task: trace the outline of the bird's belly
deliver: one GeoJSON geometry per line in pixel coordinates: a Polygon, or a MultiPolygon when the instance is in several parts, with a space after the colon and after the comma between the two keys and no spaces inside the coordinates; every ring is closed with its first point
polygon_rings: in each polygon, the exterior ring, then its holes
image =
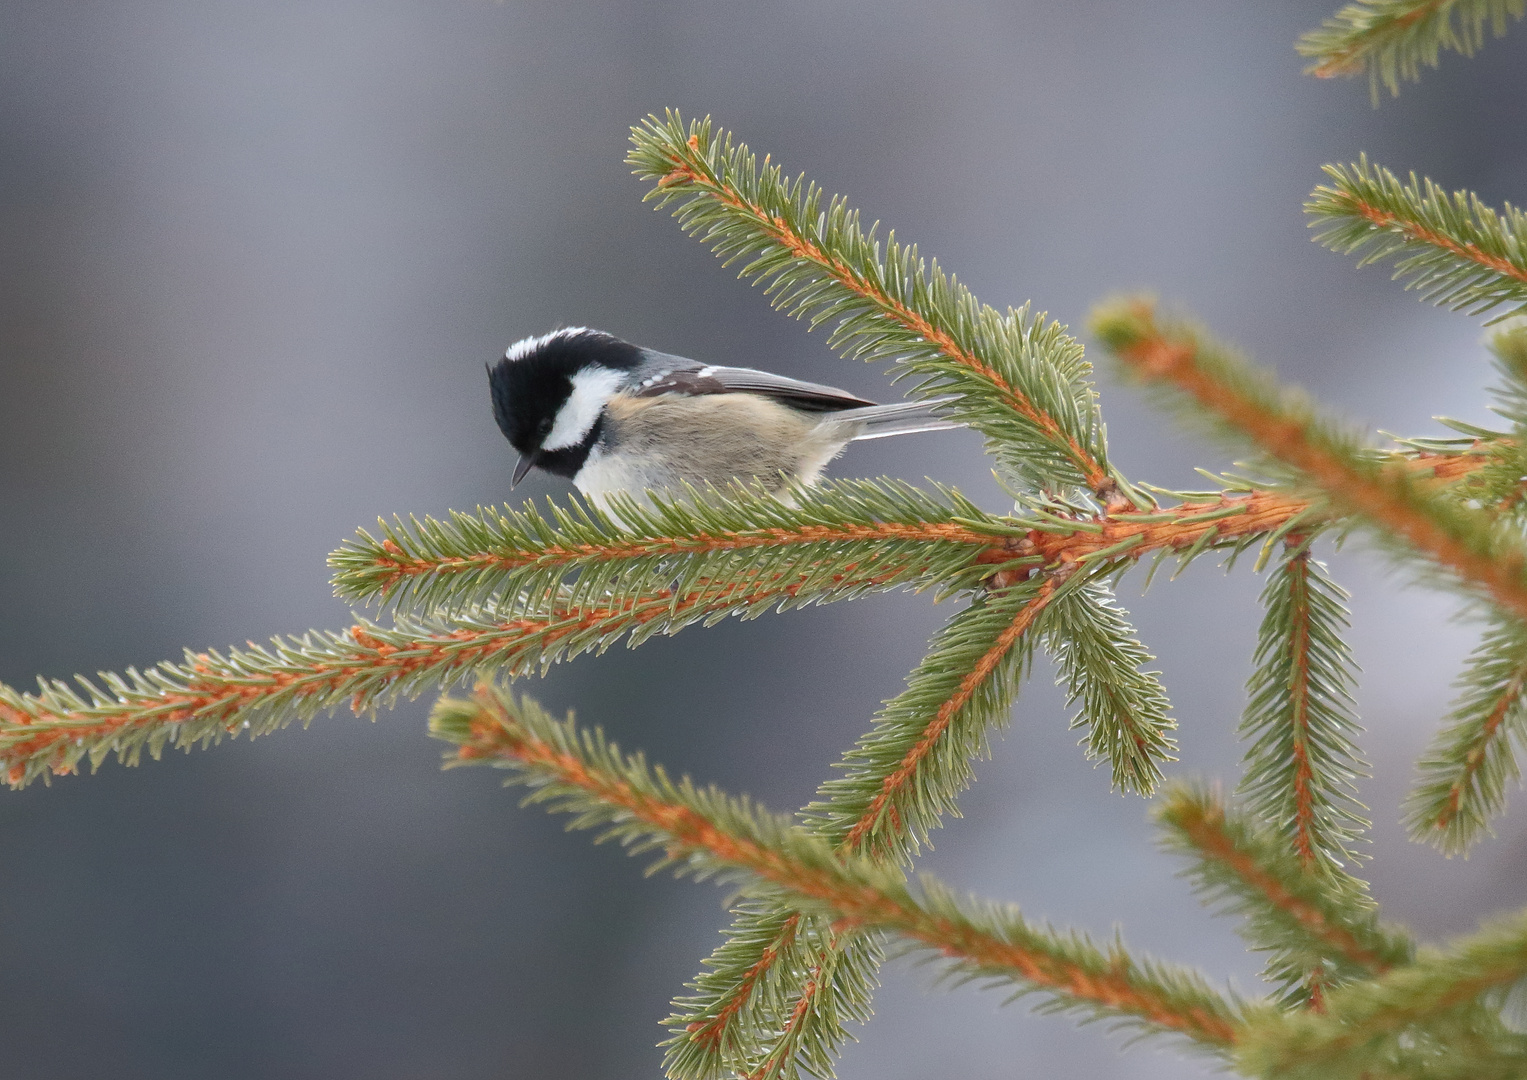
{"type": "Polygon", "coordinates": [[[676,486],[676,480],[671,471],[654,462],[603,453],[597,447],[573,480],[580,492],[602,509],[607,509],[607,496],[617,493],[627,494],[640,500],[647,490],[665,490],[676,486]]]}
{"type": "Polygon", "coordinates": [[[641,501],[648,490],[682,498],[684,482],[702,490],[707,484],[722,487],[734,482],[760,482],[767,490],[776,491],[789,482],[813,484],[825,464],[843,448],[853,432],[813,416],[747,393],[693,397],[615,398],[606,408],[606,442],[596,446],[573,482],[596,504],[604,506],[609,495],[620,491],[641,501]]]}

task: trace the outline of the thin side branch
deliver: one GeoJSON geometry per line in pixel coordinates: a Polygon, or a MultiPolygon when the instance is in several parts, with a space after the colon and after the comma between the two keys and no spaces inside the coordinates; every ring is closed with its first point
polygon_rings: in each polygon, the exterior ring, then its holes
{"type": "Polygon", "coordinates": [[[1508,786],[1521,776],[1513,744],[1527,742],[1527,703],[1523,703],[1527,682],[1527,628],[1515,620],[1496,617],[1492,622],[1458,679],[1459,696],[1443,728],[1418,763],[1420,779],[1405,808],[1412,838],[1434,844],[1449,854],[1461,853],[1489,831],[1489,821],[1504,811],[1508,786]]]}
{"type": "MultiPolygon", "coordinates": [[[[845,855],[867,855],[894,864],[906,862],[972,778],[970,760],[985,753],[987,728],[1005,722],[1031,647],[1023,640],[1056,594],[1058,580],[1029,581],[978,601],[942,629],[903,693],[884,707],[873,728],[844,759],[845,776],[822,785],[818,800],[804,808],[803,819],[845,855]]],[[[675,1078],[712,1077],[727,1071],[795,1076],[794,1048],[809,1046],[824,1056],[849,1037],[842,1021],[866,1018],[880,953],[878,934],[833,929],[818,915],[795,921],[787,908],[745,904],[736,914],[726,938],[692,986],[694,995],[676,1000],[666,1069],[675,1078]],[[804,1026],[813,1027],[812,1038],[801,1041],[804,1026]]],[[[813,1070],[823,1076],[830,1061],[813,1070]]]]}
{"type": "Polygon", "coordinates": [[[1397,97],[1401,80],[1418,81],[1422,65],[1436,69],[1442,49],[1470,56],[1484,43],[1484,28],[1488,24],[1497,38],[1506,34],[1509,15],[1520,19],[1524,13],[1524,0],[1358,0],[1345,6],[1319,28],[1302,35],[1296,47],[1300,54],[1315,60],[1305,71],[1321,78],[1369,74],[1371,91],[1376,103],[1380,84],[1397,97]]]}
{"type": "Polygon", "coordinates": [[[1156,814],[1169,848],[1194,860],[1187,873],[1208,902],[1245,920],[1241,931],[1253,948],[1269,953],[1267,976],[1282,989],[1282,1001],[1289,1005],[1314,1003],[1317,993],[1355,979],[1370,978],[1411,960],[1415,946],[1403,932],[1382,926],[1361,881],[1337,870],[1313,876],[1283,838],[1267,831],[1249,814],[1228,808],[1215,791],[1180,783],[1169,790],[1156,814]]]}
{"type": "Polygon", "coordinates": [[[1527,915],[1517,913],[1454,943],[1447,950],[1423,949],[1412,963],[1396,967],[1374,979],[1355,982],[1328,992],[1324,1012],[1257,1010],[1238,1048],[1237,1066],[1249,1075],[1291,1077],[1378,1075],[1519,1076],[1527,1065],[1527,1050],[1521,1037],[1501,1030],[1489,1011],[1469,1008],[1485,992],[1514,983],[1527,973],[1527,915]],[[1428,1029],[1435,1025],[1443,1031],[1468,1024],[1473,1039],[1457,1041],[1451,1050],[1445,1038],[1429,1046],[1428,1029]],[[1483,1055],[1495,1068],[1468,1068],[1466,1055],[1471,1041],[1497,1040],[1483,1055]],[[1464,1071],[1447,1068],[1447,1057],[1464,1058],[1464,1071]]]}
{"type": "Polygon", "coordinates": [[[1324,566],[1311,558],[1307,537],[1290,537],[1292,550],[1269,579],[1262,598],[1265,608],[1241,733],[1251,741],[1245,757],[1245,775],[1239,789],[1252,809],[1290,842],[1304,867],[1311,873],[1339,872],[1342,864],[1357,858],[1356,843],[1369,824],[1356,797],[1354,781],[1368,774],[1354,740],[1361,730],[1351,709],[1356,665],[1343,636],[1348,627],[1344,591],[1327,577],[1324,566]]]}
{"type": "Polygon", "coordinates": [[[337,594],[351,601],[381,600],[400,610],[466,606],[492,598],[567,588],[591,604],[611,595],[638,595],[695,577],[724,578],[739,570],[791,573],[801,562],[814,567],[911,558],[931,568],[939,580],[959,579],[977,553],[1013,529],[950,489],[923,491],[895,480],[833,482],[792,492],[789,502],[752,487],[692,490],[683,499],[654,494],[647,504],[616,496],[613,514],[579,503],[564,506],[548,501],[544,510],[529,502],[519,509],[480,509],[474,514],[453,513],[445,522],[434,518],[381,521],[379,538],[364,531],[329,557],[337,594]]]}
{"type": "Polygon", "coordinates": [[[1317,187],[1305,207],[1318,241],[1340,253],[1361,252],[1360,266],[1396,256],[1395,276],[1421,292],[1425,300],[1455,309],[1481,313],[1505,304],[1514,306],[1493,322],[1527,311],[1527,215],[1507,202],[1501,212],[1489,207],[1471,192],[1460,190],[1451,195],[1430,180],[1411,175],[1407,185],[1386,167],[1372,166],[1365,156],[1351,166],[1327,165],[1323,169],[1335,184],[1317,187]]]}
{"type": "Polygon", "coordinates": [[[684,592],[666,591],[635,600],[597,606],[565,605],[554,594],[518,608],[539,610],[503,619],[492,608],[441,618],[403,617],[390,629],[363,620],[344,632],[316,632],[225,652],[188,653],[183,663],[165,662],[147,670],[100,674],[100,685],[78,677],[79,689],[55,680],[31,695],[0,685],[0,765],[10,786],[21,787],[40,776],[72,774],[86,757],[94,768],[113,752],[126,764],[137,764],[145,747],[156,759],[166,744],[185,749],[244,733],[254,737],[347,703],[357,713],[487,669],[519,674],[589,651],[601,651],[628,633],[633,644],[657,633],[670,633],[698,621],[715,621],[729,614],[752,616],[768,611],[886,588],[903,572],[890,566],[876,573],[815,579],[810,577],[742,576],[726,582],[697,582],[684,592]]]}

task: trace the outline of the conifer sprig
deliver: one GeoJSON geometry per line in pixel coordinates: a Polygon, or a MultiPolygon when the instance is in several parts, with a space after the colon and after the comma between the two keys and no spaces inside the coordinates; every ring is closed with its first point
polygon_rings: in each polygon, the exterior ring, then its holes
{"type": "Polygon", "coordinates": [[[1527,744],[1527,628],[1519,621],[1496,614],[1489,618],[1487,629],[1457,680],[1459,694],[1445,724],[1418,763],[1419,782],[1406,803],[1406,822],[1413,838],[1435,845],[1449,854],[1462,853],[1489,831],[1489,821],[1505,811],[1508,786],[1521,777],[1515,749],[1527,744]]]}
{"type": "Polygon", "coordinates": [[[951,619],[932,641],[927,655],[907,678],[908,688],[881,708],[871,729],[838,765],[844,775],[825,782],[802,814],[805,822],[835,845],[862,855],[902,862],[912,858],[945,814],[957,813],[956,798],[973,780],[971,761],[990,755],[986,736],[991,727],[1006,724],[1018,684],[1028,668],[1032,651],[1031,629],[1051,605],[1060,586],[1055,578],[1033,579],[977,601],[951,619]]]}
{"type": "Polygon", "coordinates": [[[1454,309],[1480,314],[1505,304],[1513,307],[1492,322],[1527,311],[1527,215],[1507,202],[1499,213],[1466,190],[1449,194],[1429,179],[1418,179],[1413,172],[1407,185],[1384,166],[1371,166],[1364,155],[1350,166],[1326,165],[1323,169],[1335,183],[1316,187],[1305,207],[1319,242],[1339,253],[1360,253],[1359,267],[1396,256],[1394,278],[1406,280],[1406,289],[1418,289],[1425,300],[1454,309]]]}
{"type": "Polygon", "coordinates": [[[833,482],[792,492],[793,506],[757,488],[690,490],[686,499],[653,494],[648,504],[615,497],[617,512],[610,515],[583,503],[564,506],[548,501],[544,512],[528,502],[522,509],[479,509],[475,514],[453,513],[448,520],[380,521],[377,538],[364,530],[329,557],[337,595],[354,602],[380,600],[400,610],[463,607],[507,596],[537,596],[564,589],[567,602],[603,603],[609,596],[636,596],[702,579],[722,579],[739,570],[787,575],[847,572],[871,559],[879,565],[917,565],[919,583],[970,587],[992,571],[973,563],[1005,535],[1021,532],[1021,526],[990,517],[950,488],[929,493],[895,480],[833,482]]]}
{"type": "Polygon", "coordinates": [[[489,607],[443,616],[399,617],[391,628],[363,620],[342,633],[314,631],[296,637],[272,639],[271,645],[187,654],[183,663],[165,661],[146,670],[100,674],[95,682],[77,676],[78,688],[59,680],[41,682],[39,692],[27,695],[0,684],[0,767],[11,787],[21,787],[40,776],[74,773],[85,758],[96,768],[112,752],[125,764],[137,764],[145,748],[156,759],[166,745],[186,749],[243,733],[253,737],[348,703],[356,713],[488,669],[518,675],[588,651],[602,651],[624,636],[634,645],[657,633],[673,633],[700,620],[710,624],[733,613],[742,617],[889,588],[905,577],[905,567],[878,564],[855,575],[738,574],[725,581],[694,582],[689,589],[594,605],[562,603],[556,594],[505,604],[508,614],[489,607]]]}
{"type": "Polygon", "coordinates": [[[1527,973],[1527,915],[1517,914],[1484,928],[1443,950],[1423,948],[1411,963],[1393,967],[1382,975],[1332,989],[1326,996],[1323,1010],[1255,1011],[1237,1048],[1236,1064],[1247,1075],[1304,1080],[1351,1077],[1518,1077],[1527,1072],[1527,1039],[1501,1027],[1494,1010],[1474,1007],[1481,995],[1516,982],[1527,973]]]}
{"type": "Polygon", "coordinates": [[[1174,760],[1175,742],[1169,734],[1177,725],[1170,715],[1170,702],[1155,672],[1143,670],[1154,658],[1142,645],[1105,583],[1095,578],[1083,588],[1070,592],[1048,608],[1042,626],[1048,649],[1057,661],[1058,681],[1068,687],[1070,704],[1082,703],[1071,724],[1072,729],[1085,729],[1088,759],[1110,762],[1114,787],[1148,796],[1160,781],[1162,764],[1174,760]]]}
{"type": "Polygon", "coordinates": [[[895,363],[899,375],[913,378],[917,395],[958,394],[946,412],[985,434],[989,451],[1009,476],[1040,489],[1084,488],[1103,500],[1124,506],[1131,489],[1108,463],[1104,433],[1082,348],[1060,325],[1022,309],[1002,314],[980,303],[964,286],[889,233],[883,241],[861,227],[858,212],[801,177],[789,181],[780,166],[763,161],[707,119],[688,123],[672,110],[633,128],[630,163],[639,177],[657,184],[648,195],[660,208],[671,206],[682,227],[731,264],[743,260],[742,276],[764,283],[776,307],[816,324],[833,322],[829,344],[850,357],[895,363]]]}
{"type": "Polygon", "coordinates": [[[1356,75],[1368,71],[1373,99],[1377,103],[1381,84],[1397,97],[1401,80],[1418,81],[1422,64],[1435,69],[1443,49],[1470,56],[1483,45],[1486,24],[1497,38],[1507,33],[1508,17],[1523,18],[1525,0],[1358,0],[1341,8],[1319,28],[1303,35],[1295,46],[1300,54],[1316,61],[1305,71],[1322,78],[1356,75]]]}
{"type": "Polygon", "coordinates": [[[1268,953],[1267,977],[1280,988],[1280,1000],[1287,1006],[1318,1002],[1327,989],[1358,979],[1370,978],[1411,960],[1415,946],[1404,933],[1381,924],[1363,883],[1337,868],[1316,876],[1284,837],[1267,828],[1262,817],[1228,808],[1215,792],[1199,786],[1178,783],[1169,788],[1156,812],[1168,849],[1194,860],[1186,873],[1208,905],[1244,919],[1240,931],[1254,949],[1268,953]]]}
{"type": "Polygon", "coordinates": [[[1210,987],[1196,974],[1159,962],[1134,960],[1119,942],[1106,951],[1078,932],[1060,932],[1026,922],[1013,906],[957,899],[949,889],[926,875],[914,893],[897,869],[871,859],[838,856],[826,839],[782,816],[771,815],[711,788],[697,789],[687,778],[676,783],[637,756],[625,756],[600,733],[553,720],[528,699],[515,699],[494,687],[482,687],[472,701],[442,699],[431,717],[431,732],[457,745],[455,761],[503,766],[532,789],[529,800],[573,815],[572,828],[600,829],[600,839],[616,839],[635,854],[660,850],[657,866],[697,877],[736,883],[750,895],[767,896],[826,915],[841,927],[877,927],[896,933],[913,947],[940,954],[951,973],[1043,996],[1046,1007],[1131,1026],[1146,1034],[1178,1034],[1212,1050],[1225,1050],[1234,1042],[1243,1005],[1210,987]]]}
{"type": "MultiPolygon", "coordinates": [[[[364,530],[329,556],[337,595],[355,602],[376,601],[404,611],[462,607],[508,597],[532,597],[577,580],[580,594],[596,601],[608,591],[628,595],[660,587],[671,578],[722,576],[732,566],[769,564],[785,575],[801,562],[821,570],[834,561],[851,570],[856,555],[898,553],[920,568],[915,586],[966,587],[1006,566],[1021,573],[1041,564],[1059,568],[1114,557],[1131,560],[1163,552],[1200,552],[1250,544],[1299,524],[1327,521],[1318,503],[1288,492],[1244,490],[1148,511],[1125,511],[1091,517],[992,517],[951,489],[936,487],[932,494],[897,481],[834,481],[796,493],[796,506],[745,489],[708,493],[692,502],[655,496],[650,505],[624,504],[617,520],[581,504],[454,512],[445,522],[433,518],[380,521],[377,537],[364,530]]],[[[1509,472],[1518,458],[1513,445],[1499,437],[1451,449],[1391,456],[1420,478],[1452,482],[1495,465],[1509,472]]]]}
{"type": "Polygon", "coordinates": [[[1291,551],[1269,579],[1261,597],[1265,609],[1240,734],[1250,741],[1240,791],[1247,805],[1291,845],[1305,871],[1316,874],[1337,872],[1343,863],[1359,857],[1354,846],[1368,826],[1353,781],[1368,774],[1354,741],[1360,730],[1351,705],[1356,665],[1343,636],[1349,625],[1345,607],[1346,593],[1327,577],[1324,566],[1310,556],[1307,538],[1293,538],[1291,551]]]}
{"type": "MultiPolygon", "coordinates": [[[[1490,336],[1488,343],[1501,383],[1492,389],[1493,410],[1512,424],[1510,439],[1516,463],[1520,466],[1527,443],[1527,320],[1515,320],[1500,327],[1490,336]]],[[[1521,488],[1519,475],[1510,495],[1519,498],[1521,488]]]]}
{"type": "Polygon", "coordinates": [[[1254,442],[1272,458],[1298,471],[1305,483],[1326,493],[1338,509],[1367,521],[1381,542],[1398,538],[1519,618],[1527,618],[1527,549],[1519,534],[1500,526],[1486,513],[1433,495],[1404,464],[1379,461],[1359,441],[1317,413],[1305,395],[1283,389],[1269,375],[1251,368],[1245,361],[1186,322],[1158,323],[1153,307],[1145,301],[1123,301],[1094,312],[1094,330],[1127,367],[1143,379],[1174,388],[1195,410],[1193,415],[1216,420],[1221,430],[1254,442]]]}
{"type": "MultiPolygon", "coordinates": [[[[907,864],[945,813],[958,813],[955,798],[973,779],[970,760],[988,754],[987,730],[1006,722],[1019,681],[1030,663],[1033,629],[1060,586],[1054,578],[1028,581],[978,600],[951,619],[932,642],[927,656],[909,676],[907,689],[880,711],[873,727],[839,765],[845,775],[822,784],[817,799],[802,810],[802,820],[843,854],[873,857],[890,865],[907,864]]],[[[831,1076],[830,1057],[802,1062],[792,1061],[792,1047],[811,1047],[828,1056],[848,1038],[845,1021],[866,1019],[881,952],[878,934],[835,930],[829,920],[776,905],[752,903],[739,907],[721,945],[691,985],[692,994],[675,1000],[666,1066],[669,1075],[686,1080],[764,1072],[792,1078],[803,1063],[815,1076],[831,1076]]]]}

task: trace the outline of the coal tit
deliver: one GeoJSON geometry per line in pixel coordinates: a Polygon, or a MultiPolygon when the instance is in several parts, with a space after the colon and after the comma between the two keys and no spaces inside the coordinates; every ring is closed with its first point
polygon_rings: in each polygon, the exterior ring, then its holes
{"type": "Polygon", "coordinates": [[[686,482],[697,487],[757,479],[774,492],[792,483],[811,484],[850,441],[961,426],[935,412],[952,398],[880,405],[839,389],[745,368],[714,366],[640,347],[596,330],[574,327],[516,342],[489,371],[494,418],[520,457],[511,482],[517,484],[533,466],[569,479],[598,506],[616,491],[641,498],[652,489],[674,494],[686,482]]]}

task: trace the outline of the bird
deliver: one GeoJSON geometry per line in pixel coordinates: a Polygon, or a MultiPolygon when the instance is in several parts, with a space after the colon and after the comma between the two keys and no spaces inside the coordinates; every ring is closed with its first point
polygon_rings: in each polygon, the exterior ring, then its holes
{"type": "Polygon", "coordinates": [[[964,426],[937,411],[955,398],[879,404],[837,388],[749,368],[712,365],[635,345],[607,333],[585,327],[568,327],[514,343],[488,371],[495,421],[519,456],[510,487],[518,484],[533,467],[571,480],[585,497],[604,510],[615,493],[650,502],[651,491],[683,499],[687,491],[757,481],[770,493],[787,495],[789,487],[815,484],[826,465],[852,441],[964,426]]]}

